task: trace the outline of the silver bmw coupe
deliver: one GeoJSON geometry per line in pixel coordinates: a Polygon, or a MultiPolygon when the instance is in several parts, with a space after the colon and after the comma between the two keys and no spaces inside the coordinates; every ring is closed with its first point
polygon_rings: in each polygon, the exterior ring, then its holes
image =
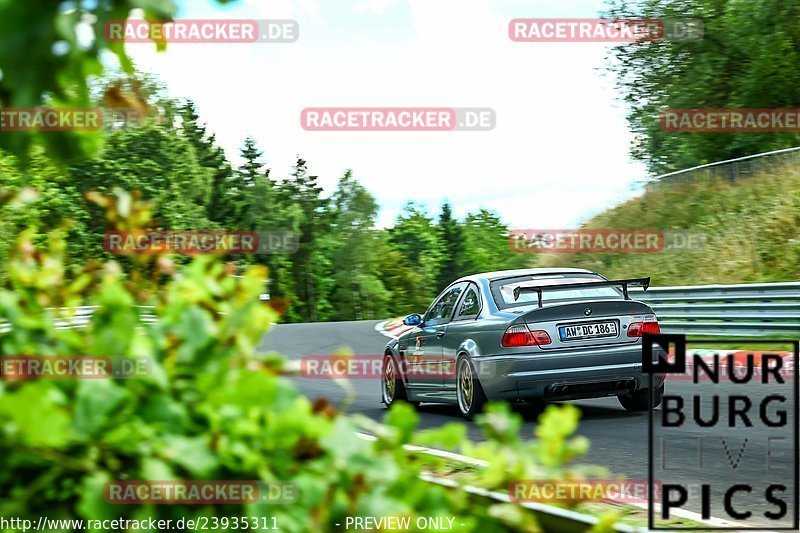
{"type": "Polygon", "coordinates": [[[462,415],[470,419],[490,400],[520,401],[525,403],[617,396],[621,405],[629,411],[642,411],[660,404],[664,389],[664,375],[648,376],[642,372],[642,334],[661,332],[654,312],[647,304],[630,299],[629,286],[649,287],[649,278],[610,280],[590,270],[563,268],[534,268],[477,274],[458,279],[445,288],[422,316],[413,313],[404,319],[404,324],[413,328],[387,344],[383,361],[382,400],[387,406],[398,400],[416,404],[427,402],[456,404],[462,415]],[[651,383],[654,390],[652,403],[650,397],[651,383]]]}

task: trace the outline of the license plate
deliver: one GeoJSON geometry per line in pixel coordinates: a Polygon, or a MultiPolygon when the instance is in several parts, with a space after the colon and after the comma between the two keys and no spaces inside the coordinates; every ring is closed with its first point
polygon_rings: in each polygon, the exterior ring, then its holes
{"type": "Polygon", "coordinates": [[[613,321],[606,321],[602,322],[585,323],[561,326],[559,328],[560,339],[563,341],[595,338],[610,337],[615,337],[618,335],[617,324],[613,321]]]}

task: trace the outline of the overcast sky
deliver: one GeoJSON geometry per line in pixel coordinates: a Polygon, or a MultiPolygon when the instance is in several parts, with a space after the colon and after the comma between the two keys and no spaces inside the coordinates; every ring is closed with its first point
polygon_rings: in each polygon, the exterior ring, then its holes
{"type": "Polygon", "coordinates": [[[172,96],[193,98],[201,115],[235,163],[244,136],[255,136],[274,175],[287,175],[298,153],[304,157],[329,193],[347,168],[375,195],[380,205],[379,226],[390,225],[407,199],[423,202],[432,213],[447,198],[459,216],[483,207],[497,212],[513,228],[570,228],[591,215],[636,193],[634,183],[645,176],[644,166],[629,160],[630,135],[624,119],[624,107],[609,74],[604,73],[606,45],[593,43],[513,43],[506,34],[509,20],[522,17],[596,17],[603,6],[602,0],[244,0],[225,7],[209,1],[181,2],[179,18],[296,19],[300,27],[300,40],[290,44],[172,44],[166,53],[156,53],[150,44],[127,44],[138,68],[155,73],[166,83],[172,96]],[[489,107],[495,109],[498,123],[493,131],[410,132],[307,132],[300,126],[300,112],[305,107],[379,107],[489,107]]]}

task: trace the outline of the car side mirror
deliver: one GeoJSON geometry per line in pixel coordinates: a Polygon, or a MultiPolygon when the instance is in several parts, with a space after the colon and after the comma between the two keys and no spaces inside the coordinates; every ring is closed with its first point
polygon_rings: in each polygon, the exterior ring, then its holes
{"type": "Polygon", "coordinates": [[[411,314],[403,319],[403,324],[407,326],[419,326],[422,322],[422,317],[418,314],[411,314]]]}

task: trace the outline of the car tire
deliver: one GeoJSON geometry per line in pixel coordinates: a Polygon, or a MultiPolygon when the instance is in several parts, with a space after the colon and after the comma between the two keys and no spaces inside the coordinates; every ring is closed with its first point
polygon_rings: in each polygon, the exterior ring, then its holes
{"type": "MultiPolygon", "coordinates": [[[[624,395],[619,395],[618,399],[620,403],[627,411],[634,412],[638,412],[647,411],[649,407],[649,399],[650,389],[644,388],[633,393],[624,395]]],[[[664,385],[661,385],[656,391],[654,398],[654,408],[659,406],[662,401],[665,389],[664,385]]]]}
{"type": "Polygon", "coordinates": [[[409,401],[406,389],[399,370],[399,366],[396,359],[393,355],[386,354],[383,359],[381,383],[382,401],[387,408],[398,401],[404,401],[416,407],[420,403],[409,401]]]}
{"type": "Polygon", "coordinates": [[[460,357],[457,363],[457,373],[456,377],[457,387],[457,402],[459,410],[466,419],[471,420],[474,416],[482,411],[487,401],[487,398],[482,388],[473,364],[468,357],[460,357]]]}

